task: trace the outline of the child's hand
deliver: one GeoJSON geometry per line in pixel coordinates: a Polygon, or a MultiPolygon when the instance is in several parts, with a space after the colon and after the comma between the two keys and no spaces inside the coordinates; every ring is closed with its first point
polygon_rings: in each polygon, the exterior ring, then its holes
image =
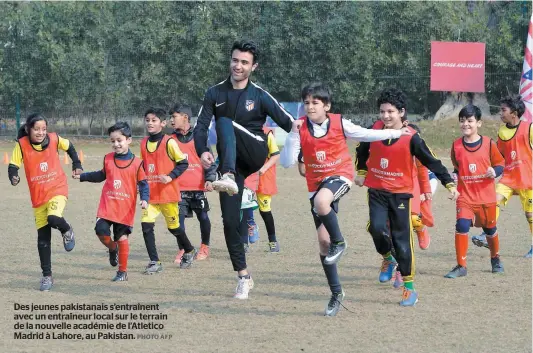
{"type": "Polygon", "coordinates": [[[432,193],[422,193],[421,196],[421,201],[430,200],[432,200],[432,195],[433,197],[432,193]]]}
{"type": "Polygon", "coordinates": [[[265,169],[264,165],[263,168],[262,166],[258,172],[258,175],[261,176],[265,174],[268,169],[265,169]]]}
{"type": "Polygon", "coordinates": [[[485,175],[488,178],[496,178],[496,174],[495,170],[491,167],[489,167],[485,175]]]}
{"type": "Polygon", "coordinates": [[[168,183],[172,182],[173,179],[170,176],[166,175],[160,175],[159,177],[161,182],[164,184],[168,184],[168,183]]]}
{"type": "Polygon", "coordinates": [[[451,175],[453,180],[456,185],[458,181],[458,174],[456,173],[452,173],[452,175],[451,175]]]}
{"type": "Polygon", "coordinates": [[[292,127],[291,132],[293,132],[297,133],[304,122],[303,120],[297,119],[299,120],[294,120],[292,123],[292,127]]]}
{"type": "Polygon", "coordinates": [[[213,185],[212,187],[212,182],[208,181],[206,181],[204,187],[206,191],[210,192],[214,190],[213,185]]]}
{"type": "Polygon", "coordinates": [[[12,182],[10,183],[14,186],[16,186],[20,181],[20,176],[16,175],[18,176],[13,176],[10,181],[12,182]]]}
{"type": "Polygon", "coordinates": [[[449,190],[450,194],[449,199],[453,201],[456,201],[460,195],[456,187],[451,187],[449,190]]]}
{"type": "Polygon", "coordinates": [[[354,182],[357,186],[362,187],[364,184],[366,177],[364,176],[356,176],[354,180],[354,182]]]}
{"type": "Polygon", "coordinates": [[[83,170],[78,168],[72,171],[72,178],[77,179],[79,179],[79,174],[80,176],[83,172],[83,170]],[[78,178],[75,177],[78,176],[78,178]]]}
{"type": "Polygon", "coordinates": [[[77,175],[73,174],[72,177],[74,179],[80,180],[81,175],[77,175]]]}
{"type": "Polygon", "coordinates": [[[140,203],[140,205],[142,209],[146,209],[148,206],[148,205],[147,201],[143,200],[141,200],[140,203]]]}

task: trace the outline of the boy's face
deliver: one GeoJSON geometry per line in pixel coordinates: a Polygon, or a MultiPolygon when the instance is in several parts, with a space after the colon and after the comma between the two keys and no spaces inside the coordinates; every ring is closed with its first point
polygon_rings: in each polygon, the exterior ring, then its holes
{"type": "Polygon", "coordinates": [[[461,130],[464,137],[469,137],[474,136],[478,134],[478,130],[481,126],[482,124],[481,120],[476,120],[475,116],[470,116],[472,117],[461,117],[459,120],[461,130]]]}
{"type": "Polygon", "coordinates": [[[331,107],[330,103],[325,104],[322,100],[311,96],[307,96],[304,100],[304,108],[307,116],[312,122],[317,123],[322,123],[327,117],[327,113],[331,107]]]}
{"type": "Polygon", "coordinates": [[[236,82],[242,81],[247,79],[250,75],[256,68],[258,64],[257,63],[253,64],[253,54],[249,52],[242,52],[236,48],[232,53],[232,56],[230,64],[230,72],[232,80],[236,82]]]}
{"type": "Polygon", "coordinates": [[[405,109],[399,110],[393,105],[389,103],[384,103],[380,105],[380,119],[384,122],[385,128],[390,129],[401,129],[403,126],[402,118],[405,113],[405,109]]]}
{"type": "Polygon", "coordinates": [[[174,130],[185,131],[189,125],[189,118],[187,114],[179,113],[174,112],[171,117],[170,120],[172,126],[174,130]]]}
{"type": "Polygon", "coordinates": [[[27,132],[29,136],[32,143],[39,144],[43,142],[46,136],[47,132],[47,125],[46,121],[42,120],[41,120],[34,123],[33,127],[29,128],[27,128],[27,132]]]}
{"type": "Polygon", "coordinates": [[[149,114],[145,115],[145,122],[146,128],[149,134],[154,135],[152,134],[157,134],[163,130],[166,125],[166,120],[161,121],[155,114],[149,114]]]}
{"type": "Polygon", "coordinates": [[[132,142],[132,138],[124,136],[121,131],[113,131],[110,135],[111,146],[113,151],[118,154],[125,154],[129,151],[129,146],[132,142]]]}
{"type": "Polygon", "coordinates": [[[511,112],[511,109],[505,104],[501,104],[500,109],[500,118],[504,123],[509,124],[513,122],[513,120],[517,118],[517,116],[515,112],[511,112]]]}

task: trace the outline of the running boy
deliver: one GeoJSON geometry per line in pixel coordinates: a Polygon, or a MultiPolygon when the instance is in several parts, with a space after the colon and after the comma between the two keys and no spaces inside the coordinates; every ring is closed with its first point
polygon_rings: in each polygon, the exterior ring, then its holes
{"type": "Polygon", "coordinates": [[[335,316],[339,310],[344,295],[338,275],[336,265],[346,248],[346,242],[341,233],[337,216],[339,199],[348,192],[354,178],[354,171],[350,154],[346,139],[365,141],[371,141],[398,138],[404,134],[408,134],[407,129],[401,130],[371,130],[362,128],[353,124],[338,114],[332,114],[328,113],[331,107],[331,93],[328,87],[321,83],[313,83],[303,88],[301,95],[305,107],[306,115],[293,123],[293,127],[286,140],[284,149],[281,154],[281,163],[286,169],[297,162],[300,149],[305,163],[305,172],[311,205],[311,210],[317,231],[321,262],[332,294],[325,310],[325,316],[335,316]]]}
{"type": "Polygon", "coordinates": [[[18,170],[23,162],[32,204],[38,236],[37,245],[42,272],[40,291],[49,291],[53,285],[51,266],[51,228],[59,230],[62,234],[65,251],[72,251],[75,245],[74,233],[72,227],[63,217],[63,212],[66,206],[68,194],[68,185],[66,176],[61,166],[59,155],[59,150],[66,151],[72,161],[72,176],[79,175],[82,171],[82,166],[74,146],[67,139],[61,138],[57,133],[47,133],[47,121],[43,115],[36,113],[28,116],[25,123],[19,129],[17,139],[8,168],[8,174],[11,184],[15,187],[20,181],[18,170]]]}
{"type": "Polygon", "coordinates": [[[445,277],[450,278],[462,277],[467,275],[466,261],[468,248],[468,233],[471,226],[482,227],[488,241],[491,255],[492,273],[503,273],[504,269],[499,256],[499,240],[496,225],[497,202],[494,179],[502,174],[504,166],[504,159],[493,140],[487,137],[479,135],[478,130],[481,126],[481,111],[476,105],[467,105],[459,113],[460,126],[463,136],[453,142],[451,152],[451,159],[457,173],[459,197],[457,201],[457,215],[455,239],[455,245],[457,264],[445,277]]]}
{"type": "MultiPolygon", "coordinates": [[[[189,163],[188,167],[179,180],[181,195],[181,200],[179,203],[179,226],[178,230],[187,238],[185,227],[185,218],[192,218],[194,212],[200,225],[201,241],[201,245],[196,257],[197,260],[204,260],[208,258],[209,254],[209,249],[211,229],[211,223],[208,214],[210,208],[205,192],[207,190],[212,190],[211,183],[216,180],[216,170],[217,166],[213,163],[212,167],[204,170],[201,165],[200,160],[195,150],[193,137],[194,131],[191,125],[192,111],[190,106],[177,104],[169,111],[171,124],[174,129],[173,136],[189,163]]],[[[180,264],[185,251],[181,246],[174,262],[180,264]]]]}
{"type": "Polygon", "coordinates": [[[137,187],[139,191],[142,210],[147,208],[149,197],[149,189],[141,159],[133,155],[129,148],[132,141],[131,134],[131,128],[127,122],[118,122],[108,129],[111,145],[113,152],[106,155],[103,162],[103,168],[98,171],[83,173],[74,177],[82,182],[88,182],[99,183],[105,181],[103,188],[97,213],[97,219],[95,227],[95,231],[101,243],[109,249],[109,261],[112,267],[120,266],[112,281],[127,281],[127,264],[129,253],[129,247],[128,236],[132,233],[135,215],[137,187]],[[111,240],[111,227],[113,227],[114,241],[111,240]]]}
{"type": "MultiPolygon", "coordinates": [[[[380,282],[387,282],[391,280],[395,269],[399,267],[404,283],[403,297],[400,306],[414,306],[418,300],[418,294],[415,290],[413,280],[415,269],[414,252],[412,238],[411,207],[411,199],[413,195],[415,167],[415,157],[430,170],[433,171],[450,192],[453,201],[459,196],[452,178],[442,164],[440,160],[436,159],[418,133],[412,128],[408,127],[412,134],[396,139],[368,144],[359,146],[357,150],[357,170],[368,169],[363,185],[368,186],[369,214],[370,218],[369,227],[377,252],[382,255],[383,261],[379,277],[380,282]],[[398,262],[394,258],[391,253],[393,246],[398,262]]],[[[406,118],[406,96],[402,91],[392,88],[382,91],[377,103],[380,110],[380,117],[386,128],[401,129],[406,118]]]]}
{"type": "Polygon", "coordinates": [[[179,245],[185,252],[180,263],[180,268],[185,269],[192,265],[196,251],[185,234],[179,230],[179,214],[178,203],[181,199],[179,186],[177,178],[188,169],[188,161],[175,140],[162,132],[166,124],[167,112],[162,109],[148,109],[144,115],[145,125],[149,135],[141,141],[141,153],[150,190],[150,198],[148,207],[143,210],[141,221],[143,234],[150,261],[144,272],[146,274],[154,274],[162,271],[162,266],[158,256],[155,241],[154,228],[156,219],[161,212],[165,218],[168,230],[175,236],[179,245]]]}
{"type": "MultiPolygon", "coordinates": [[[[525,106],[520,96],[509,96],[504,98],[500,102],[500,113],[502,122],[506,123],[499,128],[498,135],[497,145],[505,160],[505,166],[503,175],[496,187],[497,201],[499,205],[506,205],[513,194],[519,195],[523,210],[531,232],[532,230],[533,195],[532,188],[532,159],[533,137],[533,125],[520,119],[525,111],[525,106]]],[[[479,236],[473,236],[472,241],[475,245],[489,247],[486,237],[487,234],[483,233],[479,236]]],[[[533,254],[533,246],[530,245],[529,251],[524,257],[531,258],[533,254]]],[[[498,219],[499,212],[498,208],[496,217],[498,219]]]]}

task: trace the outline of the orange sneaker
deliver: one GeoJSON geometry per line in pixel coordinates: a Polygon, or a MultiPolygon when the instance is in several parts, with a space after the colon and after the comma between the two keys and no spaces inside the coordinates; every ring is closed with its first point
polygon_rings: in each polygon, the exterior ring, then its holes
{"type": "Polygon", "coordinates": [[[204,244],[201,244],[201,246],[199,250],[197,255],[196,260],[204,260],[208,258],[209,254],[209,246],[204,244]]]}
{"type": "Polygon", "coordinates": [[[180,264],[184,253],[184,250],[182,249],[181,248],[178,252],[174,261],[175,264],[180,264]]]}
{"type": "Polygon", "coordinates": [[[425,250],[429,248],[431,238],[429,233],[427,227],[424,227],[422,230],[416,231],[417,236],[420,249],[425,250]]]}

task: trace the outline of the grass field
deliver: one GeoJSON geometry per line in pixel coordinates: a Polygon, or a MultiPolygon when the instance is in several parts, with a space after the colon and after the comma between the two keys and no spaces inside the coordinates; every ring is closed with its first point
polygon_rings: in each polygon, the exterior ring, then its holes
{"type": "MultiPolygon", "coordinates": [[[[505,269],[505,275],[492,275],[488,250],[471,246],[469,250],[469,272],[467,277],[449,281],[442,277],[455,265],[454,236],[455,207],[441,186],[433,202],[436,225],[431,231],[432,241],[429,251],[416,250],[417,286],[421,299],[415,308],[399,308],[401,293],[390,285],[377,283],[380,259],[365,228],[368,217],[365,189],[354,187],[340,203],[340,224],[350,246],[339,267],[346,295],[345,306],[354,312],[342,310],[336,318],[323,318],[323,311],[330,294],[319,261],[316,235],[310,214],[306,187],[296,170],[278,168],[279,195],[273,198],[273,211],[282,252],[276,255],[266,253],[266,235],[261,218],[257,215],[261,238],[247,258],[256,285],[247,302],[231,299],[236,282],[224,241],[217,194],[210,194],[212,229],[212,256],[207,261],[195,263],[190,270],[179,270],[172,262],[176,252],[175,240],[159,219],[156,225],[156,240],[165,271],[157,275],[144,277],[141,273],[148,260],[140,228],[138,211],[134,232],[130,238],[129,282],[111,283],[114,269],[109,266],[106,251],[94,234],[95,215],[102,185],[80,183],[69,178],[70,198],[64,217],[75,226],[77,244],[72,253],[65,253],[58,231],[53,232],[52,261],[55,283],[53,290],[47,293],[38,291],[40,273],[32,211],[25,179],[15,188],[9,184],[5,165],[0,176],[3,199],[1,231],[3,245],[0,250],[3,274],[0,278],[1,314],[1,352],[204,352],[454,352],[532,352],[531,261],[521,257],[527,252],[531,238],[517,198],[512,200],[500,217],[501,254],[505,269]],[[14,340],[15,311],[14,304],[159,304],[159,309],[153,312],[167,315],[163,330],[98,330],[69,332],[121,332],[171,334],[171,339],[97,340],[42,339],[14,340]]],[[[76,147],[85,153],[85,171],[101,169],[103,155],[109,151],[107,144],[76,142],[76,147]]],[[[445,156],[451,141],[435,143],[432,136],[443,138],[444,130],[440,124],[420,123],[428,143],[445,156]]],[[[188,234],[195,245],[199,245],[199,228],[196,220],[187,219],[188,234]]],[[[0,142],[0,154],[12,150],[12,143],[0,142]]],[[[70,331],[55,329],[56,333],[70,331]]]]}

